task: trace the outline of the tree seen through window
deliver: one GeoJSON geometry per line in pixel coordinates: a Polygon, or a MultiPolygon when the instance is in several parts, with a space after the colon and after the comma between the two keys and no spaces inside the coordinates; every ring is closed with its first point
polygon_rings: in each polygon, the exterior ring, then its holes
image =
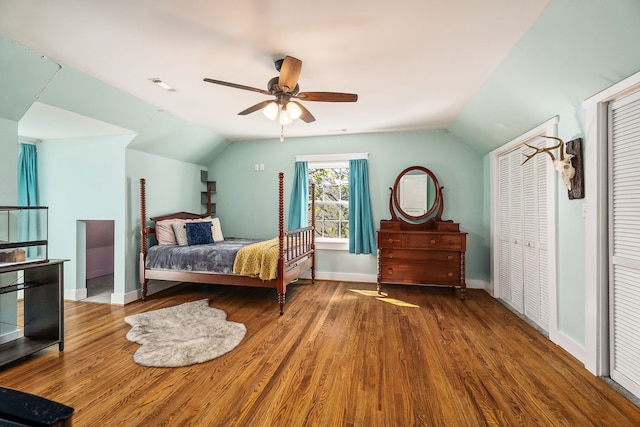
{"type": "MultiPolygon", "coordinates": [[[[309,181],[316,185],[315,196],[315,205],[316,237],[327,238],[331,238],[348,239],[349,235],[349,167],[323,168],[313,168],[309,165],[309,181]]],[[[311,209],[311,203],[309,203],[309,210],[311,209]]]]}

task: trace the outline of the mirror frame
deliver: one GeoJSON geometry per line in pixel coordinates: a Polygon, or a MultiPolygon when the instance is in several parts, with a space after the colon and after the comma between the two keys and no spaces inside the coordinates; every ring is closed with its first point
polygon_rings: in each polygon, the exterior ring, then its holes
{"type": "Polygon", "coordinates": [[[393,219],[398,219],[398,213],[402,220],[418,222],[425,220],[431,216],[437,211],[437,213],[433,220],[440,221],[444,206],[442,196],[442,189],[434,173],[425,167],[421,166],[410,166],[402,171],[397,177],[392,188],[390,188],[391,192],[390,204],[389,208],[393,219]],[[435,196],[432,204],[425,214],[417,216],[410,215],[403,210],[400,205],[400,184],[403,177],[413,171],[420,171],[425,173],[433,180],[435,191],[435,196]]]}

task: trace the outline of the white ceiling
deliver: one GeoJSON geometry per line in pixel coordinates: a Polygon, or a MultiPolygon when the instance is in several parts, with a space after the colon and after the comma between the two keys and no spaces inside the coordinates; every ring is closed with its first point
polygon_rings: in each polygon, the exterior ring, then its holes
{"type": "Polygon", "coordinates": [[[187,121],[201,126],[229,140],[273,138],[279,135],[279,125],[257,112],[247,116],[237,116],[238,112],[268,98],[264,95],[203,82],[204,77],[265,89],[269,79],[277,75],[272,61],[289,54],[304,61],[299,82],[301,91],[328,91],[358,93],[357,103],[303,103],[317,119],[310,124],[299,121],[285,127],[286,136],[302,136],[446,128],[540,15],[551,0],[514,1],[510,0],[397,0],[393,2],[366,0],[285,1],[281,0],[190,1],[148,0],[58,0],[54,2],[31,0],[0,0],[0,33],[29,47],[66,66],[74,68],[120,89],[187,121]],[[150,82],[150,78],[160,78],[175,88],[176,92],[166,92],[150,82]]]}

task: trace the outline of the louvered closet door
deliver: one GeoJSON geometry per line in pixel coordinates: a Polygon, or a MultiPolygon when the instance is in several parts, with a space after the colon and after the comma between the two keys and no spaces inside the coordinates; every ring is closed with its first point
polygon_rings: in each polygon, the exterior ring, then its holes
{"type": "MultiPolygon", "coordinates": [[[[500,240],[498,284],[500,298],[546,331],[549,327],[549,289],[547,219],[547,178],[549,158],[545,155],[537,155],[522,166],[524,158],[523,151],[529,153],[533,149],[520,147],[498,157],[499,177],[499,226],[500,240]]],[[[545,139],[539,138],[527,144],[541,147],[548,143],[545,139]]]]}
{"type": "Polygon", "coordinates": [[[499,187],[498,191],[499,197],[499,240],[500,244],[499,253],[499,269],[498,273],[499,287],[499,297],[510,304],[512,299],[511,292],[511,261],[510,218],[511,195],[510,176],[510,155],[507,154],[500,157],[498,161],[498,165],[499,187]]]}
{"type": "Polygon", "coordinates": [[[640,91],[611,104],[609,110],[609,159],[610,163],[609,180],[609,245],[610,299],[611,377],[636,395],[640,397],[640,91]]]}
{"type": "MultiPolygon", "coordinates": [[[[548,155],[537,155],[522,166],[523,172],[523,215],[524,287],[524,314],[547,332],[549,327],[549,293],[547,241],[547,178],[546,171],[549,161],[548,155]]],[[[540,138],[528,144],[533,146],[542,147],[548,142],[544,139],[540,138]]]]}
{"type": "Polygon", "coordinates": [[[520,148],[510,153],[510,197],[511,201],[509,222],[510,238],[511,243],[510,248],[510,262],[511,298],[510,304],[521,313],[523,312],[524,294],[523,245],[523,171],[521,164],[524,158],[522,154],[522,150],[520,148]]]}

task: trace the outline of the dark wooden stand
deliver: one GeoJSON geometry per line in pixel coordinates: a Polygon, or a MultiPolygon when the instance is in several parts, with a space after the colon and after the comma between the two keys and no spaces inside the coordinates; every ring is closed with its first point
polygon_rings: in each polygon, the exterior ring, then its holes
{"type": "Polygon", "coordinates": [[[34,353],[55,344],[59,345],[59,351],[63,351],[64,347],[63,264],[65,260],[51,260],[44,262],[14,265],[9,267],[0,267],[0,274],[24,270],[24,283],[5,285],[0,286],[0,294],[20,291],[24,290],[24,336],[0,345],[0,366],[4,365],[34,353]]]}

